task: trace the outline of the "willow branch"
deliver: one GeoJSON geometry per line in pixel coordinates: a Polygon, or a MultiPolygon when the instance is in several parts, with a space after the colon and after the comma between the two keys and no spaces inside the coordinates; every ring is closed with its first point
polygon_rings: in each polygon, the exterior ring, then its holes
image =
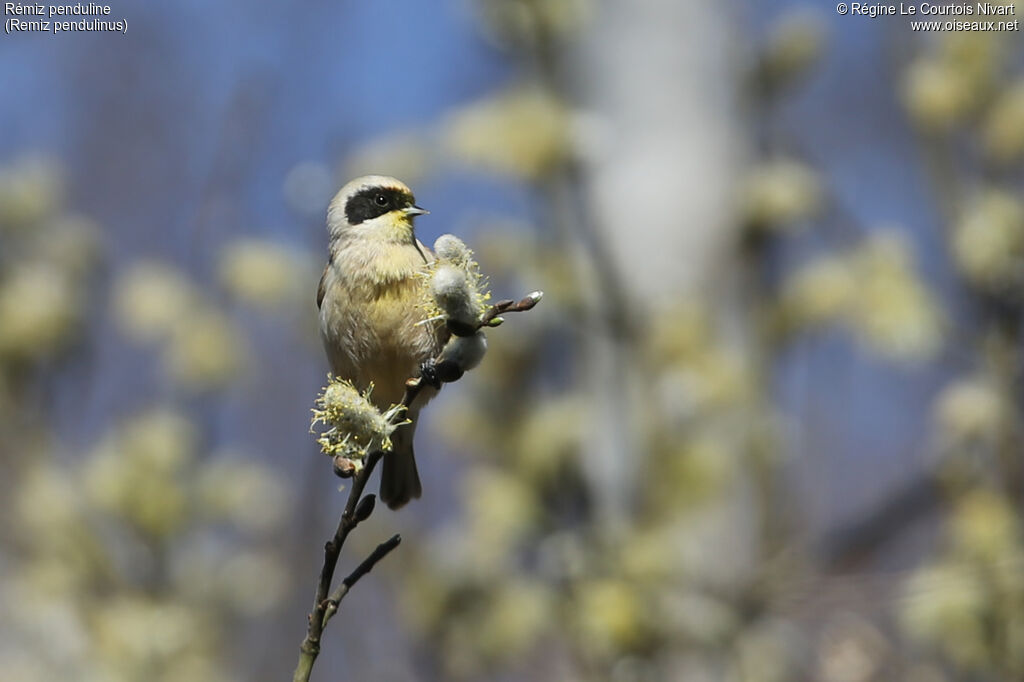
{"type": "MultiPolygon", "coordinates": [[[[380,450],[367,455],[363,468],[355,474],[345,509],[333,537],[325,546],[324,561],[317,587],[313,607],[308,617],[307,633],[300,647],[300,657],[293,676],[293,682],[308,682],[316,659],[319,654],[323,630],[337,611],[340,603],[354,584],[401,543],[399,534],[384,542],[331,592],[333,578],[342,547],[350,532],[362,521],[369,517],[375,507],[375,496],[371,494],[364,497],[362,493],[374,468],[385,453],[380,450]]],[[[517,301],[509,299],[499,301],[486,310],[475,326],[471,325],[469,331],[474,333],[484,327],[498,326],[502,321],[500,314],[529,311],[541,300],[541,292],[535,292],[517,301]]],[[[414,377],[406,380],[406,388],[401,405],[408,409],[426,383],[422,377],[414,377]]],[[[354,464],[339,455],[335,460],[335,472],[340,476],[346,477],[354,473],[354,464]]]]}
{"type": "MultiPolygon", "coordinates": [[[[324,560],[317,586],[313,607],[308,617],[307,633],[300,647],[300,657],[293,676],[293,682],[308,682],[315,661],[320,651],[320,645],[323,629],[329,617],[325,615],[333,603],[332,616],[341,598],[332,601],[329,596],[334,575],[342,547],[351,531],[372,513],[376,498],[371,494],[363,498],[362,493],[373,470],[383,455],[380,450],[369,454],[362,469],[354,478],[347,502],[334,535],[325,545],[324,560]]],[[[349,587],[387,553],[387,551],[376,558],[368,568],[353,579],[349,587]]]]}
{"type": "MultiPolygon", "coordinates": [[[[517,301],[510,299],[503,299],[490,306],[480,318],[476,325],[465,325],[468,329],[459,331],[466,335],[476,332],[483,328],[499,326],[503,321],[501,315],[514,312],[525,312],[534,308],[542,298],[542,292],[536,291],[517,301]]],[[[422,389],[425,383],[422,377],[417,376],[409,379],[405,382],[406,391],[400,404],[405,408],[409,408],[422,389]]]]}
{"type": "Polygon", "coordinates": [[[492,326],[493,321],[501,315],[510,312],[523,312],[528,311],[535,307],[541,299],[540,292],[535,292],[517,301],[509,299],[502,300],[497,302],[488,309],[482,317],[477,329],[487,326],[492,326]]]}
{"type": "Polygon", "coordinates": [[[372,570],[375,565],[397,547],[401,542],[401,536],[397,534],[386,541],[378,545],[372,554],[366,559],[347,577],[337,587],[327,600],[327,604],[324,613],[322,627],[326,627],[327,623],[337,611],[339,605],[350,589],[359,579],[372,570]]]}

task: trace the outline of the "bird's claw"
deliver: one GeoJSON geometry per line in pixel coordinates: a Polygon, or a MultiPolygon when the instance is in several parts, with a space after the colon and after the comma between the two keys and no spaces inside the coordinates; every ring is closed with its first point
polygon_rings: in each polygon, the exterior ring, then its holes
{"type": "Polygon", "coordinates": [[[439,390],[444,383],[448,383],[456,381],[462,377],[464,370],[457,363],[450,360],[443,360],[439,362],[435,359],[431,359],[421,364],[420,369],[420,381],[424,384],[439,390]]]}
{"type": "Polygon", "coordinates": [[[420,364],[420,377],[424,384],[440,390],[442,382],[437,370],[437,364],[435,360],[431,359],[420,364]]]}

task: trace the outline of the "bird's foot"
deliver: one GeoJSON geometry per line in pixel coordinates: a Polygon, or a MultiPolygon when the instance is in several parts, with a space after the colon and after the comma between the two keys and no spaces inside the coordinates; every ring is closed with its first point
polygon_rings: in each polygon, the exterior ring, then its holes
{"type": "Polygon", "coordinates": [[[444,360],[440,362],[432,359],[421,364],[420,371],[420,376],[423,383],[439,390],[443,383],[448,383],[453,382],[461,378],[464,372],[458,364],[450,360],[444,360]]]}
{"type": "Polygon", "coordinates": [[[437,389],[441,388],[442,381],[439,375],[437,361],[430,359],[420,364],[420,377],[423,383],[437,389]]]}

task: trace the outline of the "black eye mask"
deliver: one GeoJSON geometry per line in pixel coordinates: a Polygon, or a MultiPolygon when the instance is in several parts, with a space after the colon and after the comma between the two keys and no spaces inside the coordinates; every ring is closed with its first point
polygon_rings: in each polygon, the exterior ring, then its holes
{"type": "Polygon", "coordinates": [[[345,211],[347,221],[352,225],[357,225],[363,222],[396,210],[400,210],[412,206],[415,198],[409,193],[396,188],[384,187],[369,187],[361,190],[346,202],[345,211]]]}

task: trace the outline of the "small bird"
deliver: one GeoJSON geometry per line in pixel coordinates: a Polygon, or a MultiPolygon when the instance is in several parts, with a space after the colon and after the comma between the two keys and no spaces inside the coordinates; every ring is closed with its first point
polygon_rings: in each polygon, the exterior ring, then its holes
{"type": "MultiPolygon", "coordinates": [[[[373,384],[370,400],[382,411],[403,400],[406,379],[416,376],[440,353],[448,333],[441,324],[422,324],[425,279],[420,276],[434,259],[430,251],[414,237],[414,218],[429,212],[417,206],[410,188],[395,178],[372,175],[354,179],[341,189],[328,206],[329,259],[318,286],[319,329],[333,374],[364,390],[373,384]]],[[[418,395],[406,414],[411,423],[398,428],[392,436],[393,450],[385,454],[379,496],[391,509],[397,509],[423,493],[413,452],[413,436],[419,411],[437,392],[437,388],[427,386],[418,395]]]]}

